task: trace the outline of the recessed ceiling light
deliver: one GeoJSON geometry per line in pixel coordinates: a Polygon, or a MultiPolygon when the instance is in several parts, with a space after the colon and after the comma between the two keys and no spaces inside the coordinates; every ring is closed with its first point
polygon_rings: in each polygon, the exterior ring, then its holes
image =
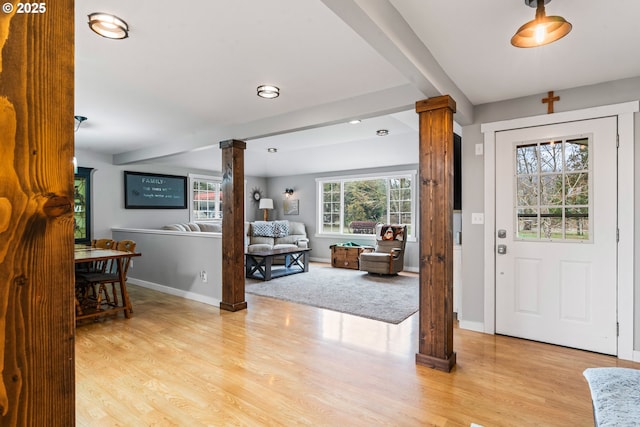
{"type": "Polygon", "coordinates": [[[279,95],[279,88],[275,86],[269,85],[262,85],[257,87],[257,95],[260,97],[269,99],[273,99],[278,97],[279,95]]]}
{"type": "Polygon", "coordinates": [[[386,129],[381,129],[376,131],[376,135],[381,136],[387,136],[389,133],[390,132],[386,129]]]}
{"type": "Polygon", "coordinates": [[[103,37],[113,39],[123,39],[128,37],[128,26],[125,21],[113,15],[105,13],[93,13],[88,16],[88,24],[92,31],[103,37]]]}
{"type": "Polygon", "coordinates": [[[266,149],[268,150],[267,151],[270,153],[275,153],[277,152],[277,148],[271,147],[266,149]]]}
{"type": "Polygon", "coordinates": [[[357,119],[355,119],[348,122],[350,124],[357,124],[361,123],[361,120],[357,119]]]}

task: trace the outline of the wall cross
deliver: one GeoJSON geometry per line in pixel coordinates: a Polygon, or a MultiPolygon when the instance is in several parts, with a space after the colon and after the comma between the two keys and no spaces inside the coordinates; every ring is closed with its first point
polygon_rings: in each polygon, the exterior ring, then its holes
{"type": "Polygon", "coordinates": [[[548,93],[548,97],[542,99],[542,103],[547,103],[547,113],[549,114],[554,113],[554,107],[553,105],[555,101],[559,101],[561,97],[557,96],[554,96],[554,91],[549,91],[548,93]]]}

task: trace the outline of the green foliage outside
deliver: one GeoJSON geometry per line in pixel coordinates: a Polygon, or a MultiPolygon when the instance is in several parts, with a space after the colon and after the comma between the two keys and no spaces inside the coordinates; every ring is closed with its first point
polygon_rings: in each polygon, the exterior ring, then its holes
{"type": "Polygon", "coordinates": [[[344,203],[345,207],[344,218],[344,226],[347,230],[350,223],[354,221],[365,221],[380,222],[385,220],[386,216],[386,181],[378,178],[377,180],[355,181],[346,182],[344,186],[344,203]]]}

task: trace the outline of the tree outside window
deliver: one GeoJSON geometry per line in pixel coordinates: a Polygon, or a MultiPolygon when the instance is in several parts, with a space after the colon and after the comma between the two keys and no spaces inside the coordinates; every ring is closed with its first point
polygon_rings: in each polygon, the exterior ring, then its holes
{"type": "Polygon", "coordinates": [[[587,240],[591,238],[589,231],[589,178],[589,138],[581,138],[518,144],[515,149],[516,161],[516,189],[517,203],[516,210],[518,237],[523,239],[580,240],[587,240]]]}
{"type": "Polygon", "coordinates": [[[322,233],[359,234],[374,234],[376,223],[389,223],[404,224],[408,226],[409,234],[412,235],[414,213],[413,186],[415,179],[415,171],[408,174],[373,177],[357,177],[338,179],[319,180],[319,188],[321,195],[320,229],[322,233]]]}

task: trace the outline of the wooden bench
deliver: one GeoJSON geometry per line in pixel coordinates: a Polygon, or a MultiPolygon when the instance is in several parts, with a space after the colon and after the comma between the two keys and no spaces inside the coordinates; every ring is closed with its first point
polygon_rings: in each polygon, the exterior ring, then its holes
{"type": "Polygon", "coordinates": [[[588,368],[583,373],[589,385],[591,393],[594,415],[594,422],[596,427],[615,426],[627,426],[640,425],[640,370],[627,368],[588,368]]]}

